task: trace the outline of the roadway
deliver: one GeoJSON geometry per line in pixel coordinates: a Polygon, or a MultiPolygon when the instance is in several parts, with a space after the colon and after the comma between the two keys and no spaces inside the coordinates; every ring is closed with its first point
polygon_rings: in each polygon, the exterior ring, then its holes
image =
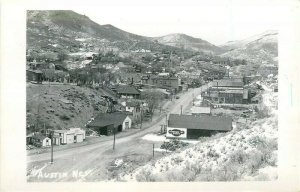
{"type": "MultiPolygon", "coordinates": [[[[102,166],[106,166],[108,160],[126,153],[126,151],[134,152],[135,148],[137,148],[137,152],[142,152],[143,148],[138,150],[139,146],[135,146],[139,143],[140,138],[149,133],[160,130],[160,124],[165,124],[166,120],[163,114],[154,124],[147,128],[133,134],[116,139],[116,147],[119,149],[112,153],[112,140],[107,140],[92,144],[58,151],[55,151],[54,156],[54,162],[51,166],[47,166],[43,171],[50,172],[71,172],[75,170],[86,170],[93,167],[97,164],[98,168],[102,162],[102,166]]],[[[179,99],[174,99],[171,105],[167,109],[167,114],[173,113],[180,114],[181,110],[185,111],[193,100],[193,96],[195,97],[200,94],[201,89],[203,91],[207,89],[207,84],[199,88],[191,89],[184,93],[182,93],[179,99]]],[[[32,167],[38,168],[42,167],[49,162],[50,158],[50,153],[44,153],[42,154],[38,154],[27,156],[27,163],[29,168],[32,167]]],[[[32,181],[35,181],[34,177],[32,181]]]]}

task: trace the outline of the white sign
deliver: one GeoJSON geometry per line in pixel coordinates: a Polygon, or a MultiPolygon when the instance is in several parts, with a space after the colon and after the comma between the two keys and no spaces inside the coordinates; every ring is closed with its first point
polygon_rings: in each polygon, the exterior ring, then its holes
{"type": "Polygon", "coordinates": [[[168,138],[187,138],[187,129],[185,128],[169,128],[168,126],[166,136],[168,138]]]}

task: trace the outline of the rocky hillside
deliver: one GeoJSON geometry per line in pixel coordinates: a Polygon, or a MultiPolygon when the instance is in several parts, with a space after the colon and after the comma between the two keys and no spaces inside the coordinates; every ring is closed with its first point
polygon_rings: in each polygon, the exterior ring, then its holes
{"type": "Polygon", "coordinates": [[[156,40],[160,43],[165,45],[174,46],[183,49],[200,52],[209,53],[223,53],[224,51],[220,48],[204,40],[199,38],[195,38],[187,35],[185,34],[181,34],[177,33],[175,34],[170,34],[165,36],[157,37],[153,38],[156,40]]]}
{"type": "Polygon", "coordinates": [[[237,41],[232,41],[225,44],[220,47],[228,51],[220,56],[235,58],[240,59],[245,59],[251,62],[261,64],[270,63],[272,64],[277,63],[278,51],[278,40],[277,42],[278,32],[276,31],[266,31],[266,32],[251,37],[243,40],[237,41]]]}

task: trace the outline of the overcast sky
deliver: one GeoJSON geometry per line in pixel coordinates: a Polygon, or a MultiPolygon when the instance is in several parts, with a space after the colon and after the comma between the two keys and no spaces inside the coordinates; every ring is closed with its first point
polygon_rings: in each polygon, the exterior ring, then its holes
{"type": "Polygon", "coordinates": [[[127,3],[122,3],[111,0],[103,4],[91,7],[75,7],[74,11],[87,16],[94,21],[100,24],[111,24],[126,31],[140,35],[153,37],[154,36],[161,36],[172,33],[182,33],[206,40],[214,44],[219,45],[232,40],[240,40],[268,30],[277,30],[283,22],[282,13],[284,9],[282,1],[272,0],[244,0],[240,1],[228,0],[213,0],[207,1],[203,0],[193,1],[189,0],[173,1],[158,1],[154,0],[150,1],[137,2],[125,1],[127,3]]]}

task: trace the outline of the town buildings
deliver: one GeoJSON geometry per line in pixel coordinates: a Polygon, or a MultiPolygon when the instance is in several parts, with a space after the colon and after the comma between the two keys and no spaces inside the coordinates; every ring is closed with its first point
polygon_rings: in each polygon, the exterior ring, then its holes
{"type": "Polygon", "coordinates": [[[203,92],[202,95],[203,99],[205,99],[209,100],[214,103],[219,104],[245,104],[249,102],[249,93],[248,89],[244,88],[244,84],[242,79],[224,79],[220,80],[217,80],[213,81],[207,92],[203,92]]]}

